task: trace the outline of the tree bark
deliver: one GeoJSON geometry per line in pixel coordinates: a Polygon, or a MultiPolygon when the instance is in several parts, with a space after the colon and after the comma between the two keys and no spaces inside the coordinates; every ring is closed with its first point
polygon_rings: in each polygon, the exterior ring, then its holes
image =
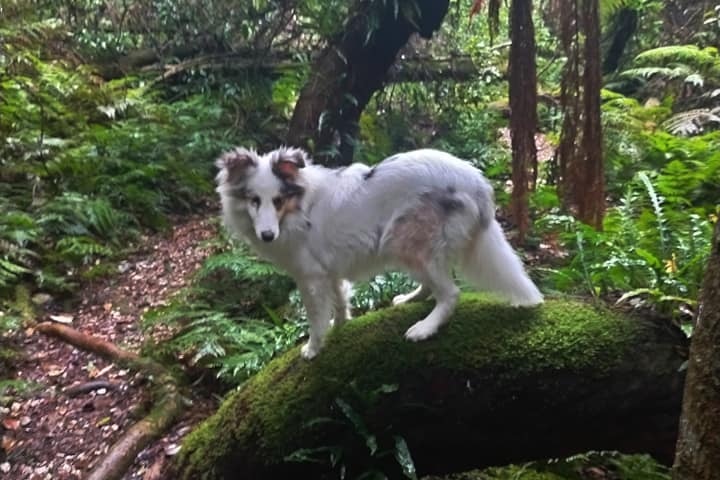
{"type": "MultiPolygon", "coordinates": [[[[281,478],[320,478],[332,468],[326,463],[301,463],[286,461],[287,457],[308,449],[331,448],[338,453],[350,479],[374,460],[365,443],[371,435],[381,452],[398,435],[406,441],[420,475],[464,471],[474,468],[565,456],[594,449],[650,453],[668,463],[672,462],[684,376],[679,367],[686,360],[687,340],[680,330],[668,325],[627,318],[598,307],[568,301],[550,300],[540,308],[520,309],[493,302],[477,294],[464,295],[451,322],[435,337],[419,344],[405,341],[401,333],[433,308],[429,302],[392,308],[350,321],[330,334],[326,347],[312,363],[300,359],[298,348],[275,360],[228,399],[217,413],[188,436],[181,450],[176,478],[180,479],[281,478]],[[356,415],[346,415],[348,404],[356,415]]],[[[402,478],[400,472],[388,478],[402,478]]]]}
{"type": "Polygon", "coordinates": [[[349,164],[352,160],[360,115],[374,93],[382,87],[388,70],[395,60],[397,54],[414,32],[427,39],[440,27],[448,8],[448,0],[430,0],[375,2],[367,0],[358,0],[351,9],[351,15],[344,32],[321,52],[314,64],[308,81],[302,90],[291,119],[287,137],[288,144],[302,147],[314,153],[314,159],[319,163],[330,165],[349,164]]]}
{"type": "Polygon", "coordinates": [[[583,221],[598,229],[602,229],[603,220],[605,209],[605,191],[603,145],[601,117],[601,90],[602,86],[600,34],[599,0],[583,0],[583,9],[581,17],[584,21],[583,30],[585,34],[584,47],[583,92],[583,101],[584,107],[582,115],[583,125],[582,140],[583,160],[581,194],[576,199],[578,206],[578,217],[583,221]]]}
{"type": "Polygon", "coordinates": [[[631,8],[622,8],[614,16],[610,31],[612,36],[609,45],[606,50],[603,62],[603,74],[609,74],[616,71],[625,52],[627,46],[637,29],[638,19],[638,10],[631,8]]]}
{"type": "Polygon", "coordinates": [[[537,80],[535,59],[536,55],[535,35],[532,14],[532,0],[513,0],[510,15],[511,49],[510,47],[509,84],[510,124],[512,151],[512,179],[513,187],[511,201],[511,209],[514,221],[518,229],[518,243],[524,243],[530,225],[529,210],[529,192],[534,187],[537,175],[537,152],[535,142],[535,133],[537,129],[537,80]]]}
{"type": "Polygon", "coordinates": [[[601,71],[600,28],[598,0],[570,0],[560,14],[561,44],[567,59],[561,83],[561,102],[564,112],[564,116],[557,161],[559,180],[558,188],[565,208],[582,221],[598,229],[602,228],[605,205],[605,186],[602,144],[600,93],[602,84],[601,71]]]}
{"type": "Polygon", "coordinates": [[[699,313],[692,337],[678,443],[673,474],[673,480],[710,480],[717,479],[720,472],[720,283],[720,222],[717,222],[710,257],[702,288],[699,313]]]}

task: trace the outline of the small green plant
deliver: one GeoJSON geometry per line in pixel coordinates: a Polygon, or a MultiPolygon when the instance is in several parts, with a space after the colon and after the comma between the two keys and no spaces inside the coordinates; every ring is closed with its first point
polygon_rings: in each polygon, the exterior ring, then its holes
{"type": "Polygon", "coordinates": [[[219,253],[208,258],[196,275],[192,285],[180,294],[168,305],[148,312],[143,319],[143,325],[146,330],[170,328],[171,333],[158,343],[152,342],[145,347],[153,355],[180,361],[196,374],[211,370],[226,385],[237,385],[259,370],[277,354],[293,346],[305,332],[306,326],[298,303],[290,303],[290,294],[294,287],[293,282],[268,263],[257,260],[242,248],[219,253]]]}
{"type": "Polygon", "coordinates": [[[298,449],[284,459],[288,462],[311,463],[321,465],[327,470],[322,479],[385,480],[399,478],[417,479],[415,465],[408,446],[403,437],[394,433],[391,425],[376,427],[368,425],[364,418],[367,412],[376,407],[383,397],[397,391],[397,385],[383,385],[365,392],[351,382],[348,391],[348,398],[337,397],[329,408],[331,416],[315,418],[306,423],[305,427],[310,433],[318,428],[333,428],[338,444],[298,449]]]}
{"type": "Polygon", "coordinates": [[[411,292],[418,285],[405,274],[398,272],[388,272],[383,274],[375,276],[369,281],[360,283],[353,285],[353,295],[351,301],[353,311],[357,314],[384,307],[390,306],[393,297],[399,294],[411,292]]]}
{"type": "Polygon", "coordinates": [[[577,291],[578,287],[594,296],[619,293],[619,302],[635,298],[650,303],[664,313],[677,314],[695,305],[708,253],[713,217],[701,208],[689,209],[683,196],[663,196],[662,192],[670,193],[669,180],[664,173],[656,176],[646,172],[639,172],[634,183],[627,187],[625,194],[617,206],[608,210],[603,231],[596,231],[568,216],[548,216],[543,219],[544,226],[565,231],[560,237],[572,254],[569,265],[556,271],[554,276],[556,289],[567,291],[577,291]]]}

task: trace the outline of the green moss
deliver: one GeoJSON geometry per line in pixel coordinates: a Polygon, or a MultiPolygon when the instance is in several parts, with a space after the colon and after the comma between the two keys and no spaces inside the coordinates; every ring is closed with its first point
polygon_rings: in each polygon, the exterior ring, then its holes
{"type": "Polygon", "coordinates": [[[184,471],[197,478],[200,472],[207,478],[214,478],[213,465],[237,451],[239,445],[252,446],[252,456],[261,463],[274,464],[297,448],[308,445],[307,430],[302,427],[307,420],[325,415],[334,398],[343,394],[349,382],[354,382],[360,390],[368,391],[384,384],[400,383],[409,372],[419,374],[436,368],[454,372],[489,372],[488,381],[510,387],[520,377],[528,377],[541,371],[556,370],[586,376],[603,377],[620,361],[631,345],[636,324],[623,319],[605,309],[568,300],[551,300],[539,308],[514,308],[479,294],[464,294],[452,320],[437,336],[420,343],[407,342],[403,337],[405,330],[428,313],[432,307],[432,302],[405,305],[371,313],[352,321],[329,335],[325,349],[313,362],[299,361],[299,348],[293,349],[271,363],[225,402],[219,412],[187,437],[180,459],[184,471]]]}

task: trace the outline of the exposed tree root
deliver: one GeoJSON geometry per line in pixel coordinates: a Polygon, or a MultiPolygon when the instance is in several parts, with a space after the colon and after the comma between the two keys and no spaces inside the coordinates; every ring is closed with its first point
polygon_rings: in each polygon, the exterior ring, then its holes
{"type": "Polygon", "coordinates": [[[152,360],[122,349],[110,342],[78,331],[68,326],[47,322],[37,325],[37,330],[47,335],[56,337],[78,348],[94,353],[112,361],[124,364],[147,375],[155,385],[154,397],[157,401],[149,414],[126,431],[111,448],[107,454],[86,478],[86,480],[120,480],[138,454],[156,438],[173,425],[183,408],[183,398],[179,391],[176,379],[160,364],[152,360]]]}

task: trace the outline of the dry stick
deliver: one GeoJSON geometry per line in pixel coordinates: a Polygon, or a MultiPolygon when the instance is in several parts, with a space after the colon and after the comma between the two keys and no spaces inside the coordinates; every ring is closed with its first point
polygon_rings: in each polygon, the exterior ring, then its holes
{"type": "Polygon", "coordinates": [[[159,399],[147,416],[132,426],[119,438],[99,464],[90,473],[85,480],[120,480],[140,452],[173,424],[183,409],[184,403],[174,378],[163,366],[156,362],[120,348],[110,342],[78,331],[65,325],[47,322],[42,322],[35,328],[42,333],[56,337],[76,347],[99,355],[109,360],[124,363],[133,368],[149,374],[157,385],[155,398],[159,399]]]}
{"type": "Polygon", "coordinates": [[[62,393],[70,397],[73,397],[96,390],[103,389],[103,388],[109,390],[118,388],[118,384],[104,380],[95,380],[67,387],[62,390],[62,393]]]}

